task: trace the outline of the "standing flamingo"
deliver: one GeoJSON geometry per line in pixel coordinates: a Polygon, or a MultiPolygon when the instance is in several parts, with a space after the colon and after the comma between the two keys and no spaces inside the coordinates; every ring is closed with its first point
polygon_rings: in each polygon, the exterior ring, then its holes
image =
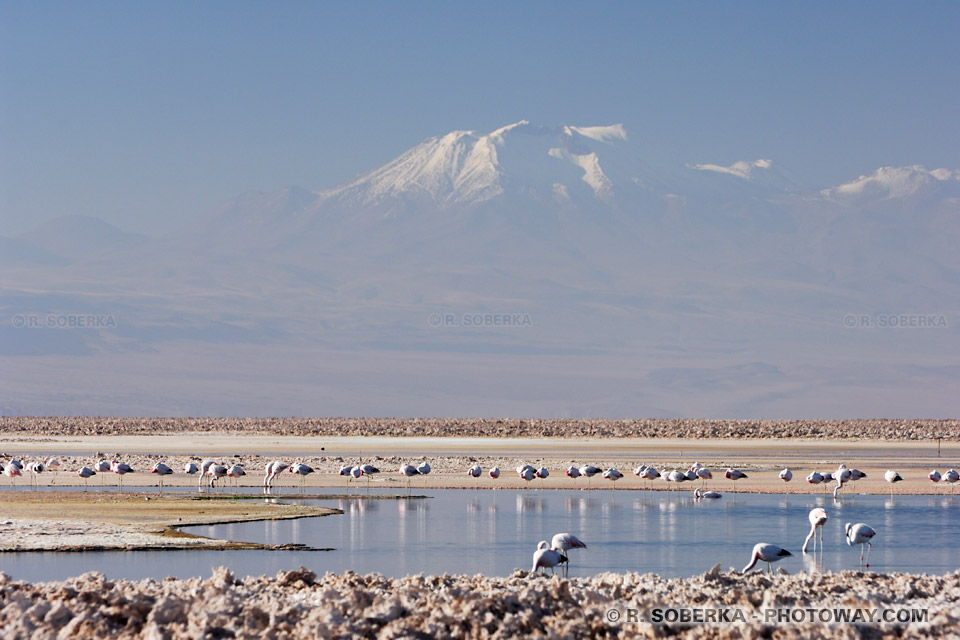
{"type": "Polygon", "coordinates": [[[850,547],[858,543],[861,547],[860,563],[864,564],[864,558],[863,545],[867,544],[867,551],[865,568],[869,568],[869,553],[872,546],[871,541],[876,534],[875,530],[864,523],[859,523],[855,525],[851,525],[851,523],[846,523],[845,528],[845,532],[847,543],[850,547]]]}
{"type": "Polygon", "coordinates": [[[54,457],[52,457],[47,460],[45,464],[46,468],[54,473],[54,476],[50,484],[55,484],[58,471],[61,464],[59,460],[54,457]]]}
{"type": "Polygon", "coordinates": [[[833,476],[836,480],[837,483],[833,492],[833,496],[834,500],[837,500],[839,492],[846,483],[850,482],[852,475],[851,471],[847,468],[845,464],[841,464],[837,471],[833,476]]]}
{"type": "Polygon", "coordinates": [[[602,470],[592,465],[585,465],[579,468],[579,473],[588,479],[588,490],[590,487],[590,481],[593,476],[601,472],[602,470]]]}
{"type": "Polygon", "coordinates": [[[695,471],[696,475],[702,482],[702,487],[706,486],[707,481],[712,480],[712,472],[708,468],[701,466],[698,462],[694,465],[697,467],[695,471]]]}
{"type": "Polygon", "coordinates": [[[163,476],[173,474],[172,469],[165,464],[161,462],[156,462],[150,469],[150,473],[154,474],[158,474],[159,478],[159,489],[162,493],[163,485],[163,476]]]}
{"type": "Polygon", "coordinates": [[[478,481],[483,472],[482,468],[478,465],[474,465],[469,469],[467,473],[478,481]]]}
{"type": "Polygon", "coordinates": [[[198,473],[199,469],[197,465],[193,462],[187,462],[184,467],[184,473],[188,475],[194,475],[198,473]]]}
{"type": "Polygon", "coordinates": [[[499,477],[501,472],[499,468],[500,467],[495,466],[490,469],[488,473],[490,478],[495,480],[499,477]]]}
{"type": "Polygon", "coordinates": [[[15,487],[15,477],[22,477],[21,468],[15,464],[14,465],[12,461],[3,467],[3,472],[10,479],[15,487]]]}
{"type": "Polygon", "coordinates": [[[769,543],[757,543],[753,548],[750,563],[743,569],[741,573],[746,573],[756,565],[759,560],[767,563],[770,573],[772,573],[772,563],[793,555],[789,551],[769,543]]]}
{"type": "Polygon", "coordinates": [[[543,486],[543,482],[549,475],[549,471],[545,467],[541,467],[536,471],[536,475],[541,481],[541,489],[543,486]]]}
{"type": "Polygon", "coordinates": [[[276,460],[267,464],[265,468],[265,476],[263,484],[264,488],[271,489],[273,485],[273,481],[279,477],[282,472],[289,468],[289,464],[278,460],[276,460]]]}
{"type": "Polygon", "coordinates": [[[105,474],[111,471],[111,463],[103,459],[101,459],[94,465],[93,470],[100,474],[101,474],[101,484],[103,487],[105,480],[105,474]]]}
{"type": "Polygon", "coordinates": [[[237,490],[239,490],[239,479],[247,474],[241,465],[232,465],[227,471],[227,476],[233,479],[237,490]]]}
{"type": "Polygon", "coordinates": [[[954,469],[952,468],[943,474],[942,482],[944,482],[953,485],[960,481],[960,474],[954,469]]]}
{"type": "MultiPolygon", "coordinates": [[[[299,478],[300,492],[302,494],[305,482],[305,479],[307,475],[314,473],[314,469],[304,463],[296,463],[290,466],[289,471],[292,473],[297,474],[299,478]]],[[[354,471],[363,472],[358,468],[354,468],[354,471]]],[[[350,475],[354,475],[352,471],[350,475]]]]}
{"type": "Polygon", "coordinates": [[[547,541],[541,541],[533,555],[533,565],[530,573],[533,574],[539,569],[543,569],[550,568],[552,573],[555,567],[563,561],[563,556],[557,551],[550,549],[547,541]]]}
{"type": "Polygon", "coordinates": [[[609,480],[614,482],[622,478],[623,474],[616,469],[611,468],[602,473],[602,477],[609,480]]]}
{"type": "Polygon", "coordinates": [[[793,477],[793,472],[788,468],[784,468],[786,469],[781,470],[778,477],[784,482],[790,482],[793,477]]]}
{"type": "Polygon", "coordinates": [[[110,464],[110,471],[118,475],[119,483],[119,490],[122,491],[122,478],[127,473],[133,472],[133,469],[129,465],[113,460],[110,464]]]}
{"type": "Polygon", "coordinates": [[[654,467],[642,466],[639,475],[640,479],[653,480],[657,478],[661,475],[654,467]]]}
{"type": "Polygon", "coordinates": [[[564,472],[566,476],[570,478],[575,480],[581,476],[580,470],[575,466],[571,466],[567,468],[564,472]]]}
{"type": "Polygon", "coordinates": [[[208,466],[206,473],[209,477],[209,484],[210,488],[214,488],[217,481],[224,477],[226,477],[228,469],[223,465],[215,463],[208,466]]]}
{"type": "Polygon", "coordinates": [[[586,549],[587,545],[575,536],[569,533],[558,533],[553,536],[551,544],[551,548],[561,554],[562,558],[561,562],[565,565],[562,569],[563,575],[568,575],[569,569],[569,558],[566,552],[572,549],[576,549],[581,548],[586,549]]]}
{"type": "Polygon", "coordinates": [[[45,471],[45,465],[41,462],[38,461],[28,465],[28,468],[31,473],[31,485],[35,487],[39,487],[39,475],[45,471]]]}
{"type": "Polygon", "coordinates": [[[807,547],[811,539],[814,541],[814,551],[816,550],[817,536],[816,538],[817,529],[820,528],[820,543],[822,552],[822,528],[828,519],[828,513],[822,508],[818,507],[811,510],[807,516],[811,524],[811,529],[803,544],[802,552],[806,553],[807,547]]]}
{"type": "Polygon", "coordinates": [[[732,468],[728,468],[725,472],[724,477],[734,482],[734,492],[735,490],[735,481],[748,477],[748,475],[742,471],[738,469],[732,468]]]}
{"type": "Polygon", "coordinates": [[[531,467],[525,467],[521,469],[520,474],[520,478],[527,482],[532,481],[536,476],[535,470],[531,467]]]}
{"type": "Polygon", "coordinates": [[[87,485],[89,477],[96,475],[96,472],[89,468],[84,466],[79,469],[76,472],[79,477],[84,479],[85,483],[85,492],[87,489],[87,485]]]}
{"type": "Polygon", "coordinates": [[[202,461],[199,469],[198,488],[202,487],[203,480],[205,476],[210,475],[209,471],[211,467],[217,465],[215,461],[211,459],[207,459],[202,461]]]}
{"type": "Polygon", "coordinates": [[[903,480],[899,473],[894,470],[886,470],[884,477],[887,482],[890,483],[891,489],[891,498],[893,495],[893,484],[894,484],[903,480]]]}
{"type": "Polygon", "coordinates": [[[410,487],[410,478],[416,475],[419,475],[419,473],[415,467],[409,464],[404,464],[399,468],[398,472],[400,475],[404,475],[407,479],[407,488],[409,493],[410,487]]]}
{"type": "Polygon", "coordinates": [[[929,480],[934,483],[939,483],[941,480],[941,476],[940,472],[936,470],[932,470],[928,475],[929,480]]]}

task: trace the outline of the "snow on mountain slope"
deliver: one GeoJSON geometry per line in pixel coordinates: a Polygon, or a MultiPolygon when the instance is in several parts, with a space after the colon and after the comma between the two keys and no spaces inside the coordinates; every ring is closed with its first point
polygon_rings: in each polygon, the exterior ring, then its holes
{"type": "Polygon", "coordinates": [[[747,180],[753,179],[754,169],[770,169],[772,166],[772,161],[768,159],[760,159],[752,162],[740,161],[728,166],[722,166],[714,164],[704,164],[686,165],[690,168],[702,171],[711,171],[735,176],[747,180]]]}
{"type": "Polygon", "coordinates": [[[387,164],[345,185],[320,192],[321,198],[363,207],[380,204],[392,199],[439,208],[474,205],[494,199],[513,187],[535,192],[546,202],[554,191],[577,189],[570,179],[577,177],[588,185],[597,198],[608,202],[612,196],[612,184],[601,167],[600,159],[590,145],[597,142],[607,145],[627,137],[622,125],[595,127],[543,127],[521,121],[486,134],[469,131],[457,131],[426,140],[387,164]],[[558,165],[549,158],[562,160],[558,165]]]}
{"type": "Polygon", "coordinates": [[[960,171],[944,169],[927,170],[924,166],[916,165],[904,167],[883,167],[868,175],[861,176],[855,180],[838,186],[822,190],[821,195],[829,199],[843,201],[860,198],[887,199],[906,198],[922,194],[941,187],[960,188],[960,171]]]}

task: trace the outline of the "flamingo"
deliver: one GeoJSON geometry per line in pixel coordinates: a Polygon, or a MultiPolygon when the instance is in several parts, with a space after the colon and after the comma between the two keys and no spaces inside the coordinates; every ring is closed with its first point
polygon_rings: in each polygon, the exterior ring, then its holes
{"type": "Polygon", "coordinates": [[[928,475],[929,480],[935,483],[939,483],[941,480],[941,474],[936,470],[932,470],[928,475]]]}
{"type": "MultiPolygon", "coordinates": [[[[306,476],[310,474],[314,473],[314,469],[304,463],[297,462],[289,467],[289,472],[299,475],[300,491],[302,494],[306,476]]],[[[354,475],[354,471],[363,474],[359,467],[355,467],[351,474],[354,478],[359,478],[359,475],[354,475]]]]}
{"type": "Polygon", "coordinates": [[[364,476],[371,476],[380,473],[380,469],[371,464],[365,464],[361,466],[361,470],[364,476]]]}
{"type": "Polygon", "coordinates": [[[601,473],[601,469],[598,468],[592,465],[585,465],[579,468],[580,474],[588,479],[588,490],[590,486],[590,481],[595,474],[601,473]]]}
{"type": "Polygon", "coordinates": [[[565,475],[570,478],[575,480],[581,476],[580,470],[574,466],[569,466],[565,471],[565,475]]]}
{"type": "Polygon", "coordinates": [[[551,549],[560,553],[562,558],[561,562],[565,565],[562,569],[563,575],[568,575],[569,566],[569,559],[566,552],[572,549],[576,549],[581,548],[586,549],[587,545],[575,536],[569,533],[558,533],[553,536],[551,544],[551,549]]]}
{"type": "Polygon", "coordinates": [[[732,468],[728,468],[725,472],[725,478],[729,479],[734,481],[734,487],[737,480],[748,477],[747,474],[738,469],[732,468]]]}
{"type": "Polygon", "coordinates": [[[960,478],[960,474],[954,469],[952,468],[943,474],[942,482],[945,482],[949,484],[953,484],[957,483],[960,478]]]}
{"type": "Polygon", "coordinates": [[[806,553],[807,547],[811,539],[814,541],[814,552],[816,549],[816,545],[817,539],[816,535],[818,527],[820,531],[821,552],[822,550],[822,528],[828,519],[828,513],[822,508],[818,507],[811,510],[807,516],[811,524],[811,529],[803,544],[802,552],[806,553]]]}
{"type": "Polygon", "coordinates": [[[104,459],[100,459],[94,466],[93,470],[101,475],[101,485],[103,486],[105,479],[105,474],[111,471],[111,464],[104,459]]]}
{"type": "Polygon", "coordinates": [[[409,493],[410,485],[410,478],[416,475],[419,475],[419,473],[415,467],[409,464],[404,464],[398,469],[398,474],[406,476],[407,480],[407,488],[409,493]]]}
{"type": "Polygon", "coordinates": [[[28,465],[28,468],[31,473],[31,485],[38,487],[39,485],[39,474],[45,471],[44,463],[38,461],[28,465]]]}
{"type": "Polygon", "coordinates": [[[616,469],[610,468],[603,473],[602,477],[611,481],[615,482],[623,477],[623,474],[616,469]]]}
{"type": "Polygon", "coordinates": [[[150,473],[154,474],[158,474],[159,478],[159,486],[161,493],[163,486],[163,476],[173,474],[172,469],[165,464],[161,462],[156,462],[150,469],[150,473]]]}
{"type": "Polygon", "coordinates": [[[52,457],[47,460],[45,464],[46,468],[54,473],[54,477],[52,481],[51,480],[51,485],[55,483],[58,471],[61,464],[59,460],[54,457],[52,457]]]}
{"type": "Polygon", "coordinates": [[[499,468],[499,467],[494,466],[494,467],[490,469],[488,473],[490,478],[495,479],[499,478],[501,472],[499,468]]]}
{"type": "Polygon", "coordinates": [[[793,555],[789,551],[769,543],[757,543],[753,548],[750,563],[743,569],[741,573],[746,573],[756,565],[759,560],[767,563],[769,571],[772,573],[772,563],[793,555]]]}
{"type": "Polygon", "coordinates": [[[417,470],[419,474],[425,476],[430,474],[432,469],[430,465],[427,461],[423,461],[420,465],[417,466],[417,470]]]}
{"type": "Polygon", "coordinates": [[[893,494],[893,484],[894,484],[903,480],[899,473],[894,470],[887,470],[884,476],[885,480],[891,485],[891,498],[893,494]]]}
{"type": "Polygon", "coordinates": [[[3,474],[10,478],[15,486],[15,477],[22,477],[21,468],[12,462],[3,467],[3,474]]]}
{"type": "Polygon", "coordinates": [[[206,459],[201,464],[199,469],[198,488],[202,487],[202,483],[205,476],[209,474],[209,469],[217,464],[214,460],[206,459]]]}
{"type": "Polygon", "coordinates": [[[188,475],[193,475],[198,473],[199,469],[197,465],[193,462],[187,462],[184,467],[184,473],[188,475]]]}
{"type": "Polygon", "coordinates": [[[686,481],[695,481],[699,479],[696,469],[691,469],[686,472],[682,474],[685,476],[686,481]]]}
{"type": "Polygon", "coordinates": [[[858,481],[863,478],[867,477],[866,473],[854,468],[855,469],[850,469],[850,482],[852,483],[858,481]]]}
{"type": "Polygon", "coordinates": [[[547,541],[541,541],[533,555],[533,565],[531,570],[531,574],[537,572],[538,569],[543,569],[550,568],[553,574],[554,568],[563,561],[563,556],[557,551],[550,549],[547,541]]]}
{"type": "Polygon", "coordinates": [[[549,472],[546,468],[542,467],[535,472],[537,477],[541,479],[541,488],[543,485],[543,481],[549,476],[549,472]]]}
{"type": "Polygon", "coordinates": [[[210,488],[214,488],[216,481],[226,476],[228,469],[223,465],[215,463],[207,466],[206,475],[210,476],[209,483],[210,488]]]}
{"type": "Polygon", "coordinates": [[[479,478],[483,472],[482,468],[478,465],[473,465],[467,472],[468,474],[479,482],[479,478]]]}
{"type": "Polygon", "coordinates": [[[350,473],[351,479],[355,479],[359,480],[363,475],[363,471],[360,466],[356,466],[351,469],[350,473]]]}
{"type": "Polygon", "coordinates": [[[235,481],[236,488],[239,489],[239,479],[247,474],[241,465],[232,465],[227,471],[227,476],[231,478],[235,481]]]}
{"type": "Polygon", "coordinates": [[[696,500],[705,499],[719,499],[723,496],[721,493],[713,491],[704,491],[700,488],[696,488],[693,493],[696,500]]]}
{"type": "Polygon", "coordinates": [[[851,525],[851,523],[845,523],[845,534],[848,546],[853,546],[855,543],[861,545],[861,552],[860,561],[863,565],[864,559],[863,545],[867,544],[867,559],[864,567],[869,568],[869,552],[872,547],[871,541],[876,534],[875,530],[864,523],[859,523],[855,525],[851,525]]]}
{"type": "Polygon", "coordinates": [[[706,486],[706,482],[713,479],[712,472],[708,468],[700,466],[699,463],[696,463],[695,467],[697,467],[695,472],[698,478],[700,478],[704,487],[706,486]]]}
{"type": "Polygon", "coordinates": [[[113,473],[118,474],[119,480],[119,490],[122,491],[122,477],[127,473],[133,472],[133,469],[129,465],[113,460],[110,464],[110,469],[113,473]]]}
{"type": "Polygon", "coordinates": [[[522,468],[520,474],[520,478],[527,482],[531,481],[536,477],[536,473],[532,468],[522,468]]]}
{"type": "Polygon", "coordinates": [[[350,465],[342,465],[338,472],[340,476],[347,476],[349,482],[352,478],[351,473],[354,467],[350,465]]]}
{"type": "Polygon", "coordinates": [[[837,500],[839,492],[846,483],[850,482],[853,473],[848,469],[845,464],[841,464],[836,473],[832,476],[836,479],[837,483],[833,492],[834,500],[837,500]]]}
{"type": "Polygon", "coordinates": [[[678,484],[687,481],[687,478],[685,474],[676,470],[673,470],[663,476],[665,481],[678,484]]]}
{"type": "Polygon", "coordinates": [[[788,468],[784,468],[786,469],[781,470],[778,477],[784,482],[790,482],[793,477],[793,472],[788,468]]]}
{"type": "Polygon", "coordinates": [[[268,489],[272,488],[274,479],[278,478],[282,472],[288,468],[289,464],[278,460],[274,460],[267,464],[265,468],[265,476],[263,484],[264,488],[268,489]]]}
{"type": "Polygon", "coordinates": [[[661,474],[657,470],[652,467],[643,466],[640,474],[638,474],[641,479],[652,480],[659,478],[661,474]]]}
{"type": "Polygon", "coordinates": [[[84,479],[85,483],[85,492],[87,489],[87,483],[90,476],[96,475],[96,472],[89,468],[84,466],[76,471],[76,473],[79,477],[84,479]]]}
{"type": "Polygon", "coordinates": [[[822,474],[816,471],[812,471],[806,478],[806,480],[809,484],[818,485],[824,482],[824,478],[822,474]]]}

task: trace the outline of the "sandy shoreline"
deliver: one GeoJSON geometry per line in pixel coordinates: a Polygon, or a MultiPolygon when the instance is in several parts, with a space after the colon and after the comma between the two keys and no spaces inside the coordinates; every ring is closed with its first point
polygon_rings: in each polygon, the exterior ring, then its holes
{"type": "Polygon", "coordinates": [[[225,500],[177,496],[107,493],[11,491],[0,494],[0,552],[46,551],[165,550],[179,549],[232,550],[242,549],[309,550],[301,545],[267,545],[206,538],[181,531],[181,527],[267,520],[279,520],[326,516],[341,512],[335,509],[287,504],[268,504],[261,501],[225,500]]]}
{"type": "MultiPolygon", "coordinates": [[[[163,461],[176,472],[163,480],[166,487],[198,487],[198,478],[182,473],[185,463],[211,457],[227,467],[239,463],[249,474],[238,482],[240,492],[260,489],[265,463],[274,459],[305,461],[317,471],[305,479],[305,487],[341,487],[347,492],[358,492],[368,484],[337,475],[341,466],[369,462],[381,469],[368,486],[398,490],[407,488],[407,480],[395,473],[401,464],[429,461],[433,470],[428,477],[415,477],[410,484],[416,488],[605,488],[647,490],[673,490],[677,487],[661,480],[647,481],[635,477],[631,471],[642,462],[660,469],[687,469],[697,461],[714,471],[711,488],[721,491],[812,493],[826,489],[807,484],[803,479],[812,471],[834,471],[842,462],[868,475],[848,488],[856,493],[933,494],[956,492],[958,488],[929,482],[927,473],[960,466],[960,441],[715,439],[513,438],[286,437],[221,433],[191,433],[133,436],[59,436],[4,433],[0,438],[0,463],[17,456],[22,462],[58,457],[62,468],[57,474],[43,473],[37,478],[40,485],[79,486],[117,490],[117,476],[104,473],[85,483],[72,473],[82,465],[92,466],[97,459],[119,458],[137,470],[122,479],[126,489],[158,485],[157,477],[146,472],[154,462],[163,461]],[[625,477],[613,484],[600,478],[572,480],[563,476],[564,468],[586,464],[619,469],[625,477]],[[525,463],[547,468],[551,475],[544,481],[523,482],[514,469],[525,463]],[[496,482],[485,475],[476,481],[465,474],[476,463],[486,470],[497,465],[503,473],[496,482]],[[721,476],[728,466],[745,470],[749,477],[734,484],[721,476]],[[895,468],[905,480],[892,487],[882,479],[885,470],[895,468]],[[795,476],[791,483],[779,481],[778,472],[789,467],[795,476]]],[[[0,477],[0,492],[27,488],[29,477],[12,480],[0,477]]],[[[278,482],[289,489],[298,479],[285,473],[278,482]]]]}

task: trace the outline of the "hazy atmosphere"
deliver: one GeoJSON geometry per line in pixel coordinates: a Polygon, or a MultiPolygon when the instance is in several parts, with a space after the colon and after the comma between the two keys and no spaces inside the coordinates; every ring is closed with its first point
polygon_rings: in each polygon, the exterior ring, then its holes
{"type": "Polygon", "coordinates": [[[0,415],[717,417],[752,418],[951,417],[960,410],[960,68],[956,65],[960,7],[955,3],[441,3],[0,3],[0,415]]]}

